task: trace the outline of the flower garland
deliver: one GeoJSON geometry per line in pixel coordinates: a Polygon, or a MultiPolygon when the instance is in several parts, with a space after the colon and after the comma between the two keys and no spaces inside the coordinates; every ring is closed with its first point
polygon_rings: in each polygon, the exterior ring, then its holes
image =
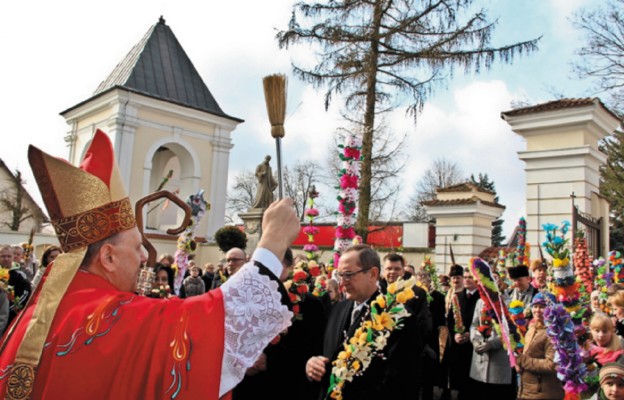
{"type": "Polygon", "coordinates": [[[149,297],[162,299],[164,298],[168,298],[172,297],[171,289],[169,285],[160,285],[159,288],[153,288],[150,293],[149,297]]]}
{"type": "Polygon", "coordinates": [[[314,236],[319,233],[319,228],[314,226],[314,220],[319,214],[318,210],[314,206],[315,199],[320,195],[313,184],[308,192],[308,210],[306,210],[305,214],[308,219],[308,225],[303,228],[303,233],[307,235],[308,239],[308,243],[303,248],[304,251],[308,260],[317,260],[318,256],[316,253],[319,249],[317,245],[314,242],[314,236]]]}
{"type": "Polygon", "coordinates": [[[427,273],[429,277],[431,282],[431,286],[433,290],[441,291],[441,287],[437,270],[434,264],[431,260],[431,257],[427,255],[424,258],[424,260],[421,265],[422,270],[427,273]]]}
{"type": "Polygon", "coordinates": [[[608,305],[608,290],[612,283],[612,275],[609,270],[608,266],[604,258],[600,257],[599,259],[593,261],[593,266],[596,272],[594,282],[594,286],[599,289],[599,302],[601,310],[608,315],[612,314],[610,308],[608,305]]]}
{"type": "Polygon", "coordinates": [[[553,343],[556,350],[554,361],[557,365],[557,376],[564,384],[564,389],[566,394],[565,399],[569,399],[580,398],[580,394],[587,389],[588,385],[584,382],[587,374],[587,368],[583,360],[579,346],[574,331],[574,324],[569,314],[561,304],[555,304],[544,309],[544,318],[547,329],[547,334],[553,343]]]}
{"type": "Polygon", "coordinates": [[[175,261],[172,267],[176,273],[174,284],[175,293],[179,293],[187,267],[189,255],[194,253],[197,245],[193,237],[193,233],[195,228],[208,209],[210,211],[210,204],[203,198],[204,190],[200,190],[196,195],[190,195],[185,204],[190,205],[192,218],[188,227],[182,232],[178,238],[176,252],[174,256],[175,261]]]}
{"type": "MultiPolygon", "coordinates": [[[[594,272],[592,268],[592,258],[588,253],[587,243],[584,237],[580,237],[576,239],[575,250],[573,257],[573,263],[576,275],[581,284],[581,292],[582,296],[589,296],[593,290],[594,272]]],[[[586,302],[590,301],[586,298],[586,302]]]]}
{"type": "Polygon", "coordinates": [[[463,322],[461,315],[461,310],[459,302],[458,294],[454,293],[452,297],[452,308],[454,320],[455,320],[454,325],[454,332],[461,334],[466,332],[466,328],[463,322]]]}
{"type": "Polygon", "coordinates": [[[517,300],[513,300],[509,305],[509,313],[513,322],[516,326],[521,336],[524,338],[528,329],[528,322],[524,313],[525,305],[523,301],[517,300]]]}
{"type": "Polygon", "coordinates": [[[310,289],[314,284],[314,278],[320,275],[320,268],[315,261],[305,262],[306,261],[301,261],[296,264],[284,285],[288,293],[291,304],[292,302],[293,321],[303,319],[303,316],[300,311],[300,303],[302,300],[304,295],[310,291],[310,289]]]}
{"type": "Polygon", "coordinates": [[[7,297],[10,302],[14,302],[16,304],[20,302],[15,302],[14,290],[13,286],[9,285],[9,281],[10,277],[9,269],[7,268],[0,267],[0,290],[7,292],[7,297]]]}
{"type": "Polygon", "coordinates": [[[546,250],[553,258],[553,279],[550,284],[549,288],[559,303],[547,307],[544,312],[544,316],[547,333],[554,345],[556,351],[555,362],[558,366],[557,371],[557,376],[564,384],[567,399],[580,398],[580,393],[587,389],[585,381],[587,374],[587,368],[583,361],[577,337],[584,334],[586,330],[582,324],[587,306],[581,303],[578,290],[581,284],[577,280],[569,260],[568,240],[566,236],[570,223],[565,220],[560,228],[553,224],[544,224],[543,228],[546,232],[546,240],[543,244],[546,250]],[[560,235],[556,234],[560,229],[560,235]]]}
{"type": "Polygon", "coordinates": [[[557,301],[563,305],[568,313],[576,320],[575,324],[579,326],[585,312],[579,312],[583,306],[580,301],[580,296],[579,292],[580,282],[577,282],[569,257],[568,240],[566,236],[570,226],[569,222],[564,221],[560,228],[553,224],[544,224],[543,228],[546,232],[546,241],[542,244],[546,250],[553,258],[553,279],[550,284],[549,291],[554,294],[557,301]],[[560,236],[556,233],[560,230],[560,236]]]}
{"type": "Polygon", "coordinates": [[[529,265],[530,255],[526,252],[531,252],[526,242],[526,221],[524,217],[520,217],[518,225],[518,234],[517,257],[518,265],[529,265]]]}
{"type": "Polygon", "coordinates": [[[477,329],[485,339],[490,338],[493,326],[493,317],[492,319],[493,310],[489,303],[484,303],[481,312],[479,319],[480,323],[477,329]]]}
{"type": "Polygon", "coordinates": [[[624,283],[624,265],[620,251],[612,251],[608,254],[610,266],[610,270],[613,275],[613,283],[620,284],[624,283]]]}
{"type": "Polygon", "coordinates": [[[351,133],[345,135],[343,144],[338,146],[343,150],[339,155],[342,164],[339,173],[339,192],[337,198],[339,202],[338,210],[337,225],[335,235],[333,266],[338,266],[338,261],[343,251],[351,245],[356,233],[354,228],[355,220],[355,214],[358,198],[362,139],[361,136],[351,133]]]}
{"type": "Polygon", "coordinates": [[[470,260],[470,269],[478,285],[478,289],[485,308],[491,318],[492,324],[496,330],[508,354],[511,367],[515,366],[515,353],[521,353],[524,346],[524,338],[521,334],[503,301],[496,283],[492,275],[491,267],[481,258],[475,257],[470,260]]]}
{"type": "Polygon", "coordinates": [[[362,320],[361,325],[357,328],[352,337],[348,338],[343,344],[343,349],[332,363],[332,368],[329,386],[327,393],[331,399],[342,400],[344,387],[347,382],[351,382],[355,376],[360,376],[366,371],[372,361],[373,357],[383,357],[383,351],[393,330],[402,328],[403,319],[411,315],[405,307],[405,302],[414,297],[413,287],[416,281],[413,277],[406,281],[400,279],[388,286],[387,294],[380,294],[371,303],[368,313],[362,320]]]}
{"type": "Polygon", "coordinates": [[[326,275],[322,274],[317,277],[314,283],[314,286],[312,294],[317,297],[321,297],[325,295],[327,292],[327,280],[329,279],[326,275]]]}

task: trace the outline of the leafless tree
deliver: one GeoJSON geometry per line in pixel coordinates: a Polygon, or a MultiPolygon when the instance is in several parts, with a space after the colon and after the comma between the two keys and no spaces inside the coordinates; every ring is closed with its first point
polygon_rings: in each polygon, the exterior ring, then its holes
{"type": "Polygon", "coordinates": [[[235,222],[238,213],[247,212],[252,207],[256,190],[257,180],[253,171],[243,170],[242,172],[234,177],[234,182],[228,192],[226,199],[226,220],[230,222],[235,222]]]}
{"type": "Polygon", "coordinates": [[[575,52],[581,59],[573,64],[573,70],[582,78],[590,78],[596,82],[596,91],[609,94],[609,105],[620,115],[624,109],[624,0],[609,0],[599,3],[603,6],[592,9],[584,9],[574,15],[573,20],[574,26],[585,34],[585,43],[575,52]]]}
{"type": "Polygon", "coordinates": [[[431,220],[424,209],[421,204],[424,201],[435,199],[437,189],[446,187],[461,183],[466,181],[464,174],[457,164],[445,158],[439,158],[434,161],[431,167],[426,170],[422,178],[417,182],[415,192],[410,198],[405,212],[406,216],[409,220],[420,222],[427,222],[431,220]]]}
{"type": "Polygon", "coordinates": [[[471,14],[472,0],[338,0],[318,2],[304,0],[295,4],[288,29],[277,34],[280,47],[284,48],[301,43],[314,45],[320,58],[316,66],[310,68],[293,64],[294,73],[302,79],[315,85],[327,87],[325,102],[327,107],[335,95],[344,95],[347,109],[362,111],[363,141],[363,159],[358,210],[357,230],[365,241],[369,223],[372,191],[373,139],[375,135],[375,120],[380,111],[390,110],[409,100],[408,111],[415,119],[435,84],[443,84],[457,68],[478,73],[482,67],[488,68],[496,61],[511,62],[514,55],[537,50],[538,39],[497,47],[489,46],[497,21],[489,22],[484,10],[471,14]]]}
{"type": "MultiPolygon", "coordinates": [[[[321,180],[322,170],[320,164],[314,161],[302,161],[294,164],[292,167],[284,166],[282,177],[283,177],[284,192],[285,196],[290,197],[294,200],[295,211],[302,222],[304,218],[304,212],[307,207],[308,197],[309,191],[312,185],[318,184],[321,180]]],[[[229,191],[226,202],[226,207],[228,214],[226,217],[228,221],[235,222],[237,213],[246,212],[252,207],[256,190],[257,180],[253,172],[245,170],[234,177],[234,183],[229,191]]],[[[323,203],[319,198],[315,201],[323,203]]],[[[274,173],[276,181],[277,176],[274,173]]]]}
{"type": "Polygon", "coordinates": [[[25,183],[19,170],[17,169],[15,174],[9,182],[9,189],[0,194],[0,204],[4,210],[9,212],[11,215],[10,221],[2,223],[12,231],[18,231],[22,222],[35,217],[34,216],[29,208],[25,203],[25,196],[26,192],[23,185],[25,183]]]}
{"type": "MultiPolygon", "coordinates": [[[[304,211],[308,208],[309,193],[313,185],[318,186],[322,172],[320,164],[315,161],[304,161],[296,163],[292,168],[285,166],[283,173],[284,187],[284,191],[285,195],[293,199],[296,213],[299,217],[302,223],[304,220],[304,211]]],[[[321,197],[315,200],[315,208],[320,207],[322,203],[321,197]]]]}

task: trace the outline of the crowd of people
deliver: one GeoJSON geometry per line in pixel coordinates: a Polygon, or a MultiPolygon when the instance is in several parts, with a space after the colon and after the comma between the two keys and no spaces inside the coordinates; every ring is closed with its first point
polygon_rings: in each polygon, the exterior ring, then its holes
{"type": "MultiPolygon", "coordinates": [[[[414,278],[413,297],[404,304],[410,315],[402,320],[401,329],[391,333],[382,351],[374,356],[369,366],[354,377],[340,394],[345,399],[419,398],[424,399],[467,399],[477,395],[492,395],[499,399],[564,399],[564,383],[557,378],[556,350],[546,333],[543,309],[557,301],[547,289],[551,277],[547,262],[535,259],[530,267],[519,265],[500,271],[493,269],[493,274],[506,304],[518,299],[526,305],[525,314],[528,320],[523,353],[516,356],[516,365],[512,368],[507,351],[496,330],[485,335],[482,329],[485,305],[471,270],[454,264],[446,274],[438,274],[424,264],[419,269],[407,263],[401,254],[389,253],[381,261],[375,251],[368,246],[356,245],[344,252],[336,269],[308,259],[302,254],[295,256],[288,247],[282,260],[283,270],[279,277],[288,293],[291,306],[297,308],[291,326],[274,338],[246,370],[241,383],[232,392],[234,399],[250,399],[261,393],[270,393],[279,398],[317,399],[331,396],[332,365],[359,327],[370,317],[372,301],[400,279],[414,278]],[[305,288],[293,285],[295,274],[305,288]],[[302,295],[295,299],[292,293],[302,295]]],[[[598,291],[591,293],[593,315],[589,327],[590,334],[582,344],[596,383],[584,396],[600,399],[623,399],[624,394],[624,288],[614,284],[609,291],[608,308],[599,304],[598,291]]],[[[173,290],[176,270],[173,256],[164,253],[158,258],[151,297],[167,299],[199,296],[218,288],[234,276],[252,258],[243,249],[232,248],[217,263],[206,263],[203,270],[190,259],[186,274],[178,291],[173,290]]],[[[38,262],[25,244],[0,246],[0,268],[6,271],[5,287],[0,292],[0,330],[4,330],[24,306],[40,281],[48,265],[64,252],[59,246],[49,246],[38,262]]]]}
{"type": "Polygon", "coordinates": [[[28,157],[61,246],[46,249],[40,263],[35,262],[31,245],[0,246],[0,328],[5,330],[0,347],[0,396],[11,399],[47,398],[218,399],[228,396],[238,400],[251,398],[360,400],[457,398],[536,399],[590,398],[624,400],[624,285],[621,257],[593,275],[586,267],[581,277],[574,277],[563,238],[551,248],[552,266],[542,259],[500,267],[497,262],[452,266],[441,275],[428,258],[419,268],[408,264],[400,253],[388,253],[382,259],[372,247],[357,243],[343,250],[335,265],[325,265],[301,255],[294,255],[289,247],[301,230],[291,198],[273,202],[264,210],[261,239],[251,256],[238,248],[229,249],[223,261],[201,267],[190,259],[187,276],[181,277],[172,256],[162,255],[154,270],[153,290],[138,296],[137,280],[147,260],[143,250],[144,241],[118,171],[109,137],[97,130],[80,167],[74,167],[31,146],[28,157]],[[596,277],[590,308],[578,306],[580,279],[590,279],[596,277]],[[571,319],[586,322],[586,326],[568,324],[571,319]]]}
{"type": "MultiPolygon", "coordinates": [[[[380,294],[386,294],[390,285],[400,279],[415,278],[414,297],[405,304],[411,315],[403,320],[401,335],[391,335],[392,339],[366,370],[356,375],[341,395],[345,399],[377,399],[405,397],[424,399],[467,399],[480,395],[501,399],[564,399],[564,383],[557,376],[556,348],[546,332],[543,310],[557,301],[547,288],[552,278],[548,263],[540,259],[533,261],[530,266],[518,265],[498,270],[494,261],[492,273],[502,298],[508,307],[515,301],[523,302],[526,321],[523,351],[515,356],[515,366],[511,365],[507,348],[496,330],[483,331],[486,306],[472,271],[459,265],[453,265],[447,274],[436,274],[429,259],[419,269],[407,263],[401,254],[389,253],[382,259],[368,246],[354,246],[344,253],[336,270],[306,257],[303,253],[293,258],[290,248],[283,262],[286,271],[280,278],[290,291],[294,273],[305,273],[306,294],[296,303],[299,308],[291,327],[280,335],[280,339],[268,346],[233,392],[234,399],[250,399],[279,385],[285,389],[273,395],[278,398],[290,398],[317,399],[331,396],[331,370],[334,361],[370,311],[370,303],[380,294]]],[[[588,317],[588,335],[578,339],[592,378],[583,398],[624,399],[624,393],[624,319],[624,289],[614,284],[609,290],[608,304],[611,314],[606,314],[598,299],[598,290],[592,293],[592,316],[588,317]]],[[[248,257],[242,249],[234,248],[218,264],[206,263],[204,273],[191,261],[190,270],[178,295],[183,298],[214,289],[238,271],[248,257]],[[191,292],[185,283],[192,278],[201,283],[201,290],[191,292]]],[[[159,259],[158,271],[168,271],[155,285],[154,293],[163,293],[162,285],[172,285],[171,256],[164,254],[159,259]]],[[[168,297],[176,295],[167,289],[168,297]]]]}

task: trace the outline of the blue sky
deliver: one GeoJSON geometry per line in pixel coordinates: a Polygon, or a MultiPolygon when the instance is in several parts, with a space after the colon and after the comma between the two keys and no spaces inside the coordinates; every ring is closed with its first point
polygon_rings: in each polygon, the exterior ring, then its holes
{"type": "MultiPolygon", "coordinates": [[[[274,38],[277,29],[287,27],[293,0],[274,0],[262,2],[251,0],[205,1],[171,0],[87,2],[75,0],[43,1],[31,2],[1,2],[0,12],[4,17],[0,30],[0,47],[5,61],[0,66],[0,107],[3,111],[5,145],[0,150],[0,156],[11,169],[19,168],[27,177],[29,190],[35,191],[26,158],[27,145],[32,143],[60,157],[67,157],[67,150],[63,138],[69,128],[58,113],[87,98],[150,27],[163,15],[224,111],[247,121],[234,131],[230,168],[231,176],[244,170],[252,170],[266,154],[274,154],[274,140],[270,137],[261,84],[262,77],[274,73],[290,73],[290,58],[310,61],[311,53],[305,49],[279,50],[274,38]]],[[[588,82],[580,81],[569,72],[574,50],[582,41],[568,20],[573,11],[590,4],[590,0],[487,0],[479,3],[492,19],[499,18],[499,24],[494,36],[494,45],[543,36],[538,53],[517,58],[512,65],[497,64],[491,71],[465,76],[459,70],[445,88],[440,88],[425,106],[416,126],[401,108],[392,113],[391,125],[397,133],[408,133],[408,161],[401,182],[404,200],[408,197],[419,178],[436,158],[445,157],[455,161],[467,173],[488,173],[496,184],[501,203],[506,205],[504,233],[508,236],[524,210],[524,164],[517,159],[517,151],[524,150],[524,143],[500,118],[500,112],[511,109],[510,102],[519,100],[531,104],[554,100],[553,91],[572,98],[590,95],[588,82]]],[[[323,94],[291,77],[289,84],[289,101],[284,148],[286,165],[304,159],[326,160],[327,144],[341,122],[339,118],[340,103],[334,103],[327,112],[323,109],[323,94]]]]}

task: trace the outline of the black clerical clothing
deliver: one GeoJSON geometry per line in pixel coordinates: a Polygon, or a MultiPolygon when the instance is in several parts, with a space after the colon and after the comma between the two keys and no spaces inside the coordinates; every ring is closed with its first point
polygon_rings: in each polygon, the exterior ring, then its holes
{"type": "MultiPolygon", "coordinates": [[[[420,355],[424,338],[420,337],[418,326],[418,315],[407,306],[412,315],[404,319],[402,328],[393,330],[383,351],[384,358],[374,357],[366,371],[361,375],[356,377],[350,382],[346,382],[343,391],[343,399],[348,400],[379,400],[408,398],[414,394],[414,385],[417,380],[420,355]]],[[[323,355],[330,359],[326,367],[326,372],[321,382],[321,392],[318,399],[328,398],[329,379],[331,375],[332,362],[343,349],[344,338],[350,338],[361,324],[363,318],[369,317],[369,305],[380,293],[376,292],[368,301],[366,305],[355,317],[354,322],[350,323],[352,311],[355,303],[350,300],[344,300],[336,304],[329,318],[323,344],[323,355]]]]}
{"type": "Polygon", "coordinates": [[[428,400],[433,399],[433,386],[446,387],[445,383],[448,378],[446,371],[443,370],[440,360],[439,331],[441,326],[446,326],[445,303],[445,296],[440,292],[435,290],[429,293],[431,300],[428,305],[432,320],[432,332],[427,340],[425,348],[422,358],[421,376],[422,400],[428,400]]]}
{"type": "Polygon", "coordinates": [[[292,326],[282,335],[277,343],[268,345],[265,351],[267,369],[252,376],[246,376],[240,384],[233,390],[233,400],[255,400],[266,396],[270,393],[271,400],[288,400],[292,399],[305,400],[316,400],[319,390],[319,383],[308,380],[305,371],[306,362],[312,357],[321,354],[326,321],[323,305],[319,299],[310,293],[306,293],[299,305],[301,319],[295,319],[292,326]]]}
{"type": "MultiPolygon", "coordinates": [[[[452,304],[447,313],[447,324],[449,331],[449,345],[446,351],[448,357],[449,375],[450,389],[460,390],[460,396],[468,381],[473,350],[470,340],[460,344],[456,343],[454,337],[456,333],[454,311],[452,304]]],[[[468,294],[467,288],[463,290],[455,294],[458,300],[462,321],[465,332],[469,332],[476,304],[480,296],[476,289],[473,294],[468,294]]]]}

